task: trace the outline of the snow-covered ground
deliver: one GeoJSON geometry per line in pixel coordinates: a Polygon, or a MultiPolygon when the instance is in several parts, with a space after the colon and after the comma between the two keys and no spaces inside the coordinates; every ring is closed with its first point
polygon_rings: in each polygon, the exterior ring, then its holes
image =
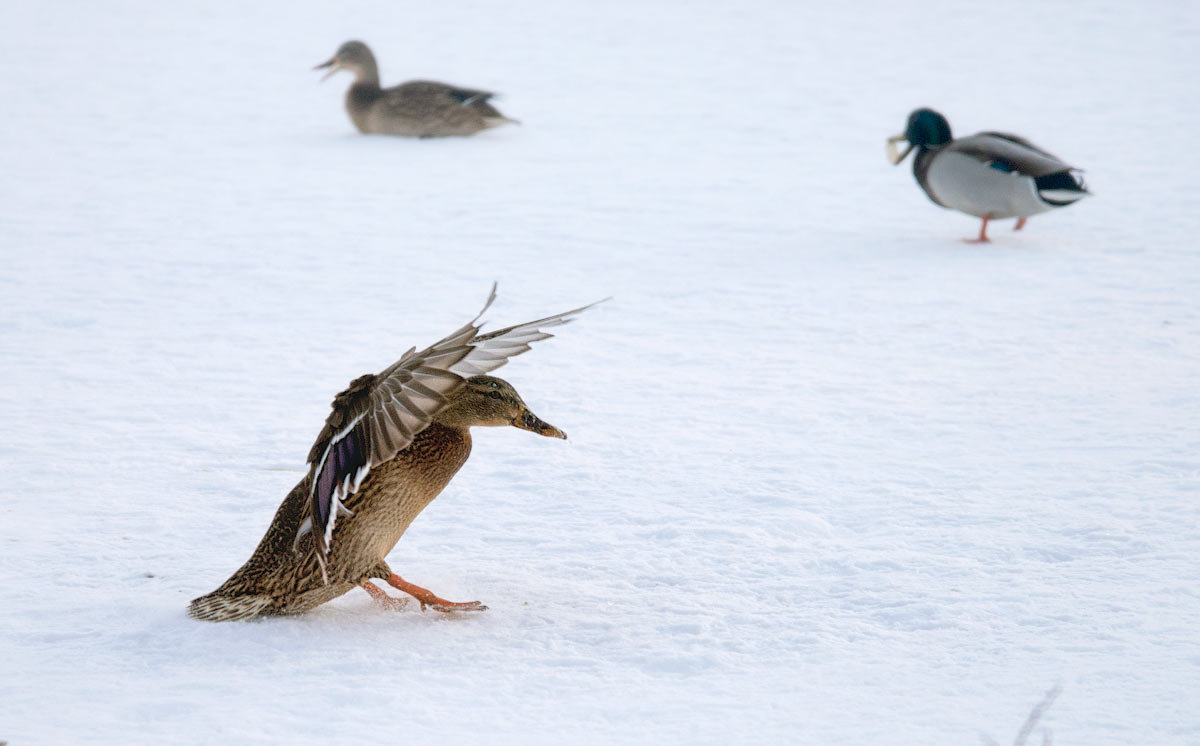
{"type": "Polygon", "coordinates": [[[1032,706],[1058,681],[1064,692],[1043,719],[1058,744],[1200,744],[1200,101],[1200,11],[1194,3],[725,3],[283,3],[7,3],[0,7],[0,499],[0,739],[25,744],[463,742],[964,744],[1011,740],[1032,706]],[[358,591],[302,617],[212,626],[185,617],[186,601],[212,589],[248,557],[283,495],[298,480],[331,398],[345,383],[451,331],[475,312],[497,279],[496,324],[524,321],[610,295],[615,298],[501,370],[540,416],[571,434],[565,444],[511,429],[478,431],[474,457],[388,558],[399,573],[450,598],[488,603],[486,615],[384,614],[358,591]],[[933,207],[903,168],[887,165],[883,143],[920,104],[942,109],[959,134],[998,128],[1023,134],[1087,171],[1095,197],[1012,231],[997,223],[992,246],[964,245],[977,221],[933,207]],[[466,139],[420,141],[356,136],[340,105],[346,76],[319,85],[312,67],[350,37],[373,44],[386,84],[423,76],[502,91],[501,110],[525,123],[466,139]]]}

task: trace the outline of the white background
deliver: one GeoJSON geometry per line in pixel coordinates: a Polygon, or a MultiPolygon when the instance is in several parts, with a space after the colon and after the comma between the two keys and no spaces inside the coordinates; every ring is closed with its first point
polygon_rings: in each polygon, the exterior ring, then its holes
{"type": "Polygon", "coordinates": [[[985,734],[1009,743],[1032,706],[1057,682],[1064,692],[1043,719],[1058,744],[1200,744],[1200,197],[1199,10],[1191,3],[729,3],[272,3],[5,3],[0,17],[0,739],[25,744],[462,742],[974,744],[985,734]],[[384,614],[358,590],[306,616],[213,626],[186,618],[187,601],[216,587],[249,556],[283,495],[298,479],[331,399],[347,382],[451,331],[477,311],[494,279],[501,283],[494,324],[523,322],[610,295],[615,297],[500,371],[540,416],[570,433],[565,444],[512,429],[477,431],[473,458],[388,557],[397,572],[449,598],[488,603],[486,615],[384,614]],[[1096,197],[1032,220],[1021,234],[995,222],[991,246],[964,245],[978,221],[932,205],[903,168],[887,165],[883,144],[917,105],[941,109],[959,135],[992,128],[1020,133],[1086,171],[1096,197]],[[313,67],[351,37],[373,45],[386,84],[424,77],[501,91],[500,110],[524,122],[469,139],[409,140],[355,135],[341,105],[348,75],[320,84],[313,67]]]}

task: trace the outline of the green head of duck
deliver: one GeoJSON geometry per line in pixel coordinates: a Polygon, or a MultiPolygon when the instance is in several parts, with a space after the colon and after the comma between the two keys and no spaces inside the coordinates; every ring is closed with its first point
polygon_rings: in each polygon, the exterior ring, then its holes
{"type": "Polygon", "coordinates": [[[937,147],[952,141],[951,129],[945,117],[936,111],[926,108],[919,108],[909,115],[905,131],[888,139],[888,158],[895,166],[903,161],[914,148],[937,147]],[[896,144],[906,140],[910,145],[902,152],[897,151],[896,144]]]}

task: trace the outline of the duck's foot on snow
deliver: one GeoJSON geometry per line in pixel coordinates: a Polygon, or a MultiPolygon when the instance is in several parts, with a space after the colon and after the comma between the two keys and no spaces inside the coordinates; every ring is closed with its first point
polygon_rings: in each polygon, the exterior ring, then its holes
{"type": "Polygon", "coordinates": [[[1014,231],[1018,231],[1023,229],[1027,221],[1027,217],[1020,217],[1017,221],[1014,227],[1014,231]]]}
{"type": "Polygon", "coordinates": [[[459,611],[481,611],[488,610],[486,606],[477,601],[467,602],[454,602],[443,599],[427,589],[410,583],[394,573],[385,579],[388,584],[416,598],[420,604],[422,610],[428,608],[447,613],[459,611]]]}
{"type": "Polygon", "coordinates": [[[973,239],[963,239],[967,243],[987,243],[991,240],[987,237],[986,232],[990,216],[986,216],[982,218],[982,223],[978,237],[973,239]]]}

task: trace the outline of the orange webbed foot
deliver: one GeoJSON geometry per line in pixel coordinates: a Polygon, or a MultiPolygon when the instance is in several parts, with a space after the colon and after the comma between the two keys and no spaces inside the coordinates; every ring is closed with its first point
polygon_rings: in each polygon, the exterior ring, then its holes
{"type": "Polygon", "coordinates": [[[423,612],[427,607],[444,613],[474,611],[485,611],[488,607],[477,601],[465,602],[453,602],[441,598],[429,590],[406,581],[394,573],[385,580],[392,586],[416,598],[423,612]]]}

